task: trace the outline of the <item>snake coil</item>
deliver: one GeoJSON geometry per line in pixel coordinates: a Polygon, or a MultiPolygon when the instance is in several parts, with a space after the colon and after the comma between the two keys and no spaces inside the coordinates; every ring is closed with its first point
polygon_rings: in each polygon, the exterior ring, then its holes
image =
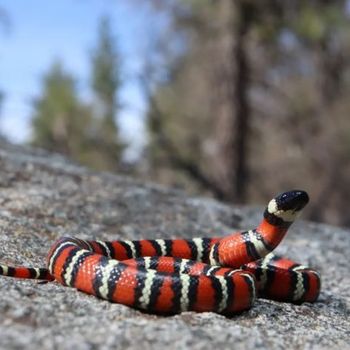
{"type": "Polygon", "coordinates": [[[198,311],[212,311],[225,314],[229,314],[249,309],[254,303],[256,296],[293,303],[312,302],[316,300],[320,291],[320,277],[316,271],[287,259],[275,256],[271,253],[282,240],[290,226],[309,200],[307,192],[295,190],[283,193],[271,200],[265,210],[262,221],[255,229],[242,232],[237,232],[222,238],[164,239],[149,240],[87,241],[72,237],[63,237],[53,244],[47,257],[47,268],[12,267],[7,265],[0,264],[0,275],[31,279],[55,280],[62,284],[110,301],[130,306],[150,312],[171,314],[189,310],[198,311]]]}

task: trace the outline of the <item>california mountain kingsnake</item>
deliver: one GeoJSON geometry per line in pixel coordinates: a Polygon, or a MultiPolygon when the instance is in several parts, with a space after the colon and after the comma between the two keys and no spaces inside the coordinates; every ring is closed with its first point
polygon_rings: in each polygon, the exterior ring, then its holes
{"type": "Polygon", "coordinates": [[[320,278],[317,272],[289,260],[272,255],[271,251],[280,243],[293,221],[309,200],[306,192],[294,190],[284,193],[271,200],[265,210],[263,219],[256,229],[232,234],[223,238],[196,238],[192,239],[116,241],[107,242],[97,241],[85,241],[70,237],[63,237],[52,246],[47,257],[48,269],[43,269],[0,265],[0,274],[13,277],[49,280],[56,280],[62,284],[110,301],[157,313],[176,313],[188,310],[201,311],[211,311],[227,314],[249,309],[257,296],[282,301],[298,303],[316,301],[320,290],[320,278]]]}

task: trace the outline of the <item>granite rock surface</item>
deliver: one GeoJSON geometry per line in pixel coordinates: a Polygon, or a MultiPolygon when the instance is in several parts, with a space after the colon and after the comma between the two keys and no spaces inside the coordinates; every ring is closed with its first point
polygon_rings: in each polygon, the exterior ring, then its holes
{"type": "MultiPolygon", "coordinates": [[[[7,349],[211,349],[350,349],[350,274],[349,270],[350,230],[324,225],[300,221],[293,225],[277,252],[317,269],[322,275],[322,291],[318,302],[314,304],[293,305],[259,299],[251,310],[230,318],[213,313],[198,313],[188,312],[174,316],[162,317],[143,313],[125,306],[107,302],[60,285],[54,282],[42,284],[35,281],[13,279],[0,276],[0,349],[7,349]]],[[[125,177],[90,171],[60,156],[40,150],[0,143],[0,262],[40,267],[45,265],[45,257],[51,244],[62,235],[71,235],[86,239],[112,240],[117,239],[164,238],[224,235],[236,230],[253,228],[261,218],[262,208],[228,206],[211,199],[187,197],[183,192],[125,177]]]]}

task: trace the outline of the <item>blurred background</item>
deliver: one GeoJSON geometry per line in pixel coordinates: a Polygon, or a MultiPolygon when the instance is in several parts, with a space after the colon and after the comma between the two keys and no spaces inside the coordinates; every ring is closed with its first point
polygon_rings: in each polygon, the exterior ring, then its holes
{"type": "Polygon", "coordinates": [[[27,2],[14,0],[0,3],[0,133],[2,138],[14,143],[29,144],[64,154],[75,160],[92,168],[130,175],[183,189],[191,194],[211,196],[225,202],[239,204],[264,204],[277,193],[296,188],[308,190],[312,201],[304,218],[350,227],[350,1],[244,0],[64,0],[53,2],[34,0],[27,2]]]}

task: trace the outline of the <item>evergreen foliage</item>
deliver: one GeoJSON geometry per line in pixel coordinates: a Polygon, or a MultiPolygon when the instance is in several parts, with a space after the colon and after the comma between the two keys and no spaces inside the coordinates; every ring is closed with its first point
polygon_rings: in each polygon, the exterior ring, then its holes
{"type": "Polygon", "coordinates": [[[54,151],[60,152],[79,159],[79,155],[86,142],[91,124],[92,118],[90,109],[79,100],[77,92],[75,79],[64,68],[61,62],[57,61],[51,67],[43,79],[43,87],[42,96],[34,101],[34,112],[32,121],[33,131],[33,144],[54,151]]]}
{"type": "Polygon", "coordinates": [[[91,59],[93,101],[86,103],[79,97],[74,77],[64,69],[60,62],[55,62],[45,75],[42,84],[42,95],[34,103],[34,109],[32,121],[33,131],[33,144],[53,151],[64,153],[85,164],[100,170],[119,170],[123,145],[119,140],[116,118],[118,107],[117,96],[120,84],[119,61],[115,41],[112,35],[110,26],[107,18],[103,18],[100,23],[98,40],[91,59]]]}
{"type": "Polygon", "coordinates": [[[93,51],[91,59],[92,73],[92,87],[95,99],[94,109],[98,122],[99,131],[97,135],[99,139],[98,141],[101,151],[109,156],[115,162],[119,162],[124,145],[120,142],[118,127],[116,120],[119,109],[118,93],[121,85],[120,62],[119,55],[116,44],[116,40],[112,34],[110,22],[107,16],[101,19],[98,31],[98,38],[96,47],[93,51]]]}
{"type": "MultiPolygon", "coordinates": [[[[153,72],[152,90],[149,94],[148,128],[151,136],[148,153],[151,164],[152,177],[168,184],[179,185],[191,191],[208,193],[230,202],[257,202],[269,194],[289,188],[300,187],[307,189],[315,199],[309,211],[310,218],[349,226],[349,218],[340,213],[350,199],[349,183],[350,163],[345,156],[349,150],[350,125],[348,116],[350,85],[349,45],[350,21],[347,1],[276,1],[272,0],[260,1],[241,0],[199,1],[170,1],[159,6],[155,3],[154,9],[161,12],[160,16],[169,18],[169,25],[154,41],[158,56],[163,55],[162,73],[168,68],[167,80],[157,78],[157,74],[153,72]],[[168,53],[172,43],[176,43],[181,53],[176,60],[168,53]]],[[[149,65],[157,72],[159,58],[149,65]]]]}

